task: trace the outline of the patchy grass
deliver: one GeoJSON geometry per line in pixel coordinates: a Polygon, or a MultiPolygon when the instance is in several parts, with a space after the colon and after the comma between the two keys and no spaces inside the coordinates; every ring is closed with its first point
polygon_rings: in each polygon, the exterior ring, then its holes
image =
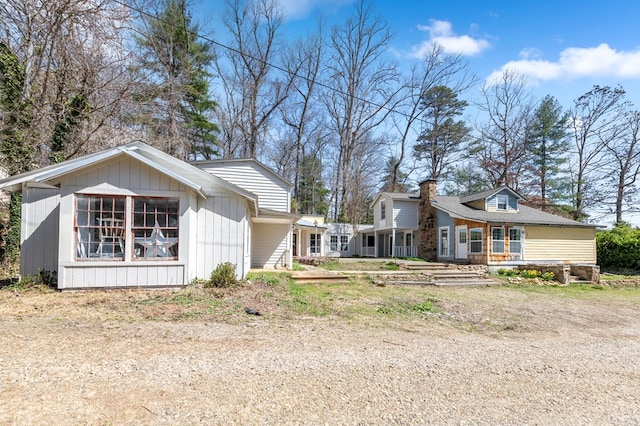
{"type": "Polygon", "coordinates": [[[568,286],[535,284],[526,282],[486,288],[456,288],[393,286],[377,287],[365,279],[352,279],[348,284],[331,282],[304,284],[295,283],[288,272],[260,272],[250,274],[248,281],[234,288],[210,289],[197,282],[178,290],[92,290],[72,292],[58,292],[41,285],[6,287],[0,290],[0,316],[17,318],[42,317],[53,320],[141,321],[206,322],[240,323],[275,320],[302,320],[307,317],[329,318],[377,326],[386,326],[395,321],[419,321],[424,324],[438,324],[463,330],[496,332],[524,330],[547,326],[546,315],[554,317],[560,325],[563,314],[565,320],[573,318],[575,307],[581,303],[599,307],[603,313],[616,311],[620,308],[635,310],[640,306],[640,289],[635,287],[614,287],[606,285],[576,284],[568,286]],[[245,314],[245,306],[263,314],[259,317],[245,314]]]}
{"type": "Polygon", "coordinates": [[[399,270],[400,268],[398,264],[394,261],[341,261],[337,259],[324,262],[319,265],[319,267],[327,270],[352,271],[369,271],[392,270],[399,270]]]}

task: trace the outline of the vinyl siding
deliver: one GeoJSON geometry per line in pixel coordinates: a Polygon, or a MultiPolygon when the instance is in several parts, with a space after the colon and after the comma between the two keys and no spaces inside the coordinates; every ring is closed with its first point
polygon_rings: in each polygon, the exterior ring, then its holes
{"type": "Polygon", "coordinates": [[[254,268],[273,268],[276,263],[287,249],[290,232],[290,225],[286,224],[252,223],[252,255],[251,266],[254,268]]]}
{"type": "Polygon", "coordinates": [[[518,202],[511,192],[506,190],[502,190],[497,193],[486,199],[486,210],[493,212],[516,213],[518,208],[518,202]],[[497,205],[498,195],[507,196],[508,201],[507,210],[498,210],[497,205]]]}
{"type": "Polygon", "coordinates": [[[244,162],[232,163],[210,164],[204,164],[199,166],[204,170],[233,184],[257,195],[259,207],[284,212],[289,212],[290,208],[290,191],[289,186],[273,178],[269,173],[256,163],[250,162],[242,163],[244,162]]]}
{"type": "Polygon", "coordinates": [[[394,200],[393,205],[394,226],[397,228],[418,228],[418,202],[414,202],[398,200],[394,200]]]}
{"type": "Polygon", "coordinates": [[[22,211],[21,244],[21,260],[20,269],[22,275],[36,274],[39,270],[56,271],[58,266],[58,240],[59,218],[59,207],[60,191],[55,189],[27,187],[23,190],[22,211]]]}
{"type": "Polygon", "coordinates": [[[529,262],[544,261],[549,261],[565,263],[585,263],[596,264],[596,253],[595,228],[577,228],[545,227],[527,226],[525,229],[525,245],[524,252],[525,260],[529,262]]]}

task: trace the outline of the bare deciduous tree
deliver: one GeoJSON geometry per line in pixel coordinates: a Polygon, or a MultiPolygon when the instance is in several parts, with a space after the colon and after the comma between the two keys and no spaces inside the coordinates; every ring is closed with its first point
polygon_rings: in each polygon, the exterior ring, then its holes
{"type": "Polygon", "coordinates": [[[69,158],[104,146],[105,141],[112,143],[116,136],[115,128],[121,124],[120,113],[130,81],[126,72],[127,55],[123,48],[124,41],[122,28],[126,26],[130,19],[128,10],[115,2],[89,2],[82,0],[63,0],[52,2],[33,0],[8,0],[0,4],[0,41],[20,59],[24,74],[21,97],[31,105],[32,121],[27,132],[35,132],[29,140],[33,141],[38,152],[36,162],[40,165],[69,158]]]}
{"type": "Polygon", "coordinates": [[[606,142],[607,154],[607,159],[605,168],[613,183],[615,190],[613,201],[615,218],[617,225],[623,221],[623,212],[638,212],[638,191],[637,184],[640,171],[640,111],[629,112],[626,122],[622,127],[625,131],[617,138],[606,142]]]}
{"type": "Polygon", "coordinates": [[[380,124],[389,114],[392,100],[396,94],[391,83],[396,82],[398,77],[396,67],[384,59],[391,36],[388,26],[381,18],[374,16],[372,7],[365,0],[361,0],[356,3],[355,14],[341,26],[334,27],[330,39],[329,46],[331,50],[326,72],[328,79],[324,96],[325,104],[332,127],[338,137],[337,156],[333,186],[332,202],[334,218],[346,218],[349,199],[349,185],[353,178],[352,174],[355,153],[361,144],[365,143],[371,130],[380,124]]]}
{"type": "Polygon", "coordinates": [[[603,152],[608,145],[618,138],[622,129],[623,119],[626,112],[624,99],[625,91],[620,87],[613,88],[609,87],[594,86],[594,88],[574,101],[574,107],[570,114],[570,129],[572,133],[575,151],[575,157],[572,169],[573,191],[573,218],[578,219],[585,218],[585,209],[600,205],[604,200],[603,188],[599,188],[598,181],[602,176],[603,152]]]}
{"type": "Polygon", "coordinates": [[[526,81],[524,77],[511,70],[506,69],[497,82],[487,82],[482,89],[482,98],[477,107],[486,115],[486,121],[477,126],[479,138],[474,144],[472,151],[478,161],[480,166],[486,173],[491,185],[495,187],[507,185],[518,191],[521,182],[520,175],[523,170],[527,152],[527,135],[530,129],[532,106],[529,94],[526,89],[526,81]]]}
{"type": "Polygon", "coordinates": [[[281,74],[281,79],[276,78],[271,65],[281,62],[277,55],[283,51],[283,45],[279,38],[279,33],[284,17],[275,0],[229,0],[223,20],[224,25],[232,38],[232,45],[217,56],[216,69],[222,82],[225,97],[221,100],[219,122],[223,130],[223,153],[225,157],[256,157],[264,146],[269,128],[270,121],[286,98],[292,81],[286,74],[281,74]]]}

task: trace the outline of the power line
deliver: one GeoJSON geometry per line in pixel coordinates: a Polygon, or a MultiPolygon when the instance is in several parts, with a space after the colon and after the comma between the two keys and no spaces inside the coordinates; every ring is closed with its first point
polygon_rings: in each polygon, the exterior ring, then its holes
{"type": "MultiPolygon", "coordinates": [[[[278,71],[282,72],[307,81],[326,89],[340,94],[344,96],[350,96],[359,101],[370,105],[380,110],[385,110],[391,113],[401,115],[407,118],[422,121],[423,120],[401,111],[397,111],[393,107],[389,107],[348,93],[317,80],[313,80],[307,77],[299,75],[297,72],[292,72],[278,65],[269,62],[246,53],[240,50],[198,33],[198,32],[187,29],[185,21],[184,26],[184,30],[197,38],[204,40],[222,48],[243,56],[248,57],[278,71]]],[[[129,9],[149,18],[154,19],[174,27],[173,23],[143,10],[138,7],[128,4],[121,0],[112,0],[113,2],[129,9]]]]}

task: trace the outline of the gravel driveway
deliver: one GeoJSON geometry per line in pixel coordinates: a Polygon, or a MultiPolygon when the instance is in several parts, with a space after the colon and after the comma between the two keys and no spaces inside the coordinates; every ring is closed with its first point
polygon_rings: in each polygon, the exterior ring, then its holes
{"type": "MultiPolygon", "coordinates": [[[[498,330],[471,330],[445,323],[401,319],[370,324],[335,318],[299,318],[287,320],[258,317],[237,325],[210,322],[104,321],[99,318],[58,318],[46,315],[1,315],[0,323],[0,424],[311,424],[617,424],[640,425],[640,316],[636,304],[617,303],[613,306],[571,299],[552,299],[545,296],[522,296],[506,301],[499,316],[519,325],[498,330]]],[[[500,298],[499,289],[459,290],[461,298],[472,302],[447,307],[449,315],[463,319],[491,315],[483,303],[473,304],[474,294],[490,291],[500,298]]]]}

